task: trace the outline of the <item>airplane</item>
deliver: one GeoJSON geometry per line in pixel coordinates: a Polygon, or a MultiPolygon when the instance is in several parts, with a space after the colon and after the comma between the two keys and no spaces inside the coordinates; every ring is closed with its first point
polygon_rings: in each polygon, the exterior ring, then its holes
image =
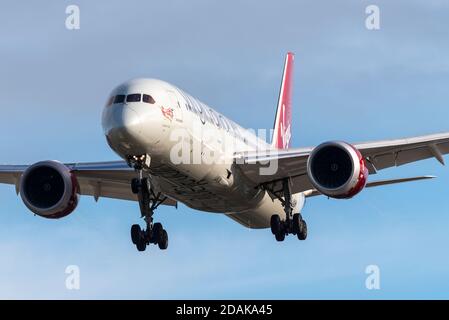
{"type": "Polygon", "coordinates": [[[80,196],[92,196],[97,202],[100,197],[136,201],[146,228],[134,223],[131,227],[131,239],[138,251],[144,251],[152,243],[164,251],[168,246],[168,234],[161,223],[154,221],[154,213],[159,206],[177,206],[179,202],[195,210],[223,214],[248,228],[259,229],[270,229],[276,240],[282,243],[287,235],[295,235],[300,241],[307,238],[307,224],[301,215],[307,198],[321,195],[337,199],[350,199],[367,188],[435,178],[433,175],[374,181],[368,181],[368,177],[383,169],[430,158],[434,158],[444,165],[443,155],[449,153],[449,132],[418,137],[351,144],[343,141],[328,141],[314,147],[291,148],[292,100],[294,53],[288,52],[285,60],[272,138],[270,144],[250,130],[245,129],[199,100],[173,85],[157,79],[134,79],[121,84],[112,91],[103,110],[102,125],[108,145],[120,157],[120,161],[84,163],[63,163],[53,160],[41,161],[31,165],[0,165],[0,183],[13,185],[28,209],[36,215],[48,219],[58,219],[68,216],[77,208],[80,196]]]}

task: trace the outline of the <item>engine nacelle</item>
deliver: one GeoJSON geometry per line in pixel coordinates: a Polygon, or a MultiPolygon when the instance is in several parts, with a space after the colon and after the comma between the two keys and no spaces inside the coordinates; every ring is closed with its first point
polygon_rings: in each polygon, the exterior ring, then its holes
{"type": "Polygon", "coordinates": [[[25,205],[35,214],[45,218],[54,219],[65,217],[74,211],[78,204],[79,197],[78,193],[79,187],[76,177],[66,166],[59,162],[55,161],[43,161],[30,166],[23,174],[20,181],[20,195],[25,205]]]}
{"type": "Polygon", "coordinates": [[[366,184],[367,180],[369,174],[364,159],[359,151],[353,146],[347,143],[338,141],[326,142],[316,147],[312,152],[308,160],[307,169],[309,178],[313,186],[321,193],[329,197],[341,199],[345,199],[350,198],[362,191],[366,184]]]}

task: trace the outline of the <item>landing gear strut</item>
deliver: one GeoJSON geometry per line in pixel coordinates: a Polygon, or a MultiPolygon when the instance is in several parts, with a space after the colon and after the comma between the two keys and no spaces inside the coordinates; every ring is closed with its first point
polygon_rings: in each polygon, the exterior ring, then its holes
{"type": "Polygon", "coordinates": [[[288,180],[283,180],[283,195],[284,197],[280,199],[283,205],[286,217],[286,221],[282,221],[279,215],[276,214],[272,216],[270,222],[271,230],[277,241],[284,241],[286,235],[291,234],[297,235],[299,240],[305,240],[307,237],[307,223],[302,218],[301,214],[297,213],[293,214],[294,208],[294,204],[292,200],[290,185],[288,180]]]}
{"type": "Polygon", "coordinates": [[[168,233],[159,222],[153,224],[153,218],[154,212],[162,202],[163,202],[167,199],[159,193],[155,193],[151,186],[150,180],[143,176],[143,170],[141,164],[138,163],[133,165],[138,173],[138,178],[133,179],[131,182],[131,188],[133,193],[137,195],[141,213],[141,217],[143,217],[146,224],[146,229],[143,229],[137,224],[132,225],[131,230],[131,239],[138,251],[145,251],[147,246],[151,244],[158,245],[161,250],[166,250],[168,247],[168,233]]]}

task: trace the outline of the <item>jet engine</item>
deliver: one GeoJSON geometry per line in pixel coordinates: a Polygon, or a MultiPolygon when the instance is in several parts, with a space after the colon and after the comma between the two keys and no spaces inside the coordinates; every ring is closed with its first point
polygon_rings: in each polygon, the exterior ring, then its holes
{"type": "Polygon", "coordinates": [[[55,161],[43,161],[35,164],[26,169],[21,178],[20,183],[20,195],[25,205],[35,214],[45,218],[54,219],[65,217],[74,211],[78,204],[79,198],[79,186],[75,175],[62,163],[55,161]]]}
{"type": "Polygon", "coordinates": [[[347,143],[339,141],[329,141],[318,146],[314,149],[309,157],[307,165],[307,170],[309,178],[313,186],[321,193],[329,197],[340,199],[346,199],[351,198],[363,190],[366,184],[369,173],[366,167],[365,161],[360,152],[353,146],[347,143]]]}

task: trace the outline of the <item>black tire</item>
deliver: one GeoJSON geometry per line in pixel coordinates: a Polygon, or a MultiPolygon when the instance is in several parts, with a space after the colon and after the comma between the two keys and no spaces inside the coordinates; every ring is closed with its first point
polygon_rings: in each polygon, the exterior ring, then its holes
{"type": "Polygon", "coordinates": [[[271,216],[270,223],[271,230],[274,236],[275,235],[282,233],[282,223],[280,219],[280,216],[276,214],[271,216]]]}
{"type": "Polygon", "coordinates": [[[131,228],[131,237],[132,243],[136,245],[141,237],[142,233],[142,231],[140,225],[136,224],[133,224],[131,228]]]}
{"type": "Polygon", "coordinates": [[[135,178],[133,180],[132,178],[131,185],[131,189],[133,194],[138,194],[140,190],[141,186],[141,183],[139,179],[135,178]]]}
{"type": "Polygon", "coordinates": [[[298,238],[298,239],[302,241],[307,239],[307,224],[305,220],[301,220],[301,232],[297,234],[298,238]]]}
{"type": "Polygon", "coordinates": [[[163,227],[161,223],[156,223],[153,225],[152,234],[152,238],[151,236],[152,243],[157,244],[158,244],[163,236],[163,231],[164,231],[163,227]]]}
{"type": "Polygon", "coordinates": [[[280,242],[284,241],[285,237],[285,233],[284,232],[280,232],[280,233],[275,234],[275,237],[278,242],[280,242]]]}
{"type": "Polygon", "coordinates": [[[303,222],[301,215],[298,213],[297,213],[293,215],[292,223],[293,233],[297,235],[301,233],[302,227],[302,220],[303,222]]]}
{"type": "Polygon", "coordinates": [[[146,250],[146,247],[147,245],[144,238],[142,236],[136,244],[136,246],[137,250],[141,252],[146,250]]]}
{"type": "Polygon", "coordinates": [[[161,235],[161,237],[158,242],[159,249],[164,250],[166,250],[168,247],[168,234],[166,230],[164,229],[163,228],[161,235]]]}

